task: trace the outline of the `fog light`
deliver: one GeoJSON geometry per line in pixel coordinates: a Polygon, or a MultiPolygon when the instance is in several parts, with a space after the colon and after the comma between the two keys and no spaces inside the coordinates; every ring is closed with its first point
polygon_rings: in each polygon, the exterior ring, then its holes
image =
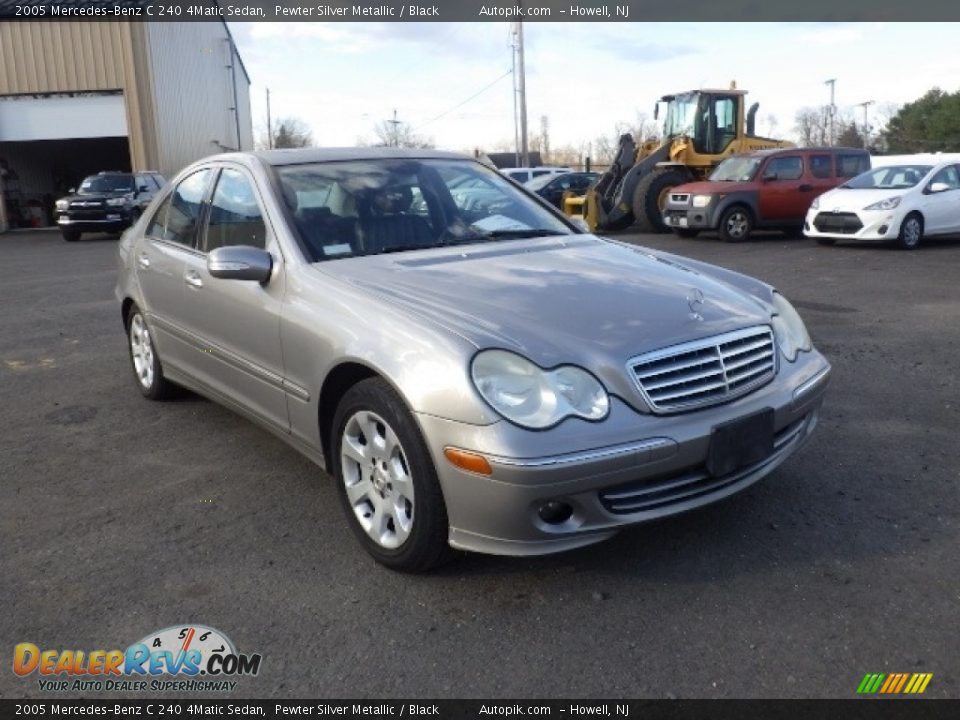
{"type": "Polygon", "coordinates": [[[883,225],[878,229],[878,233],[881,235],[885,235],[890,227],[887,225],[883,225]]]}
{"type": "Polygon", "coordinates": [[[551,525],[558,525],[563,523],[570,519],[573,514],[573,509],[569,504],[559,501],[549,501],[540,507],[538,511],[538,515],[543,522],[551,525]]]}
{"type": "Polygon", "coordinates": [[[693,217],[695,222],[702,222],[703,220],[703,216],[699,214],[698,214],[693,217]]]}

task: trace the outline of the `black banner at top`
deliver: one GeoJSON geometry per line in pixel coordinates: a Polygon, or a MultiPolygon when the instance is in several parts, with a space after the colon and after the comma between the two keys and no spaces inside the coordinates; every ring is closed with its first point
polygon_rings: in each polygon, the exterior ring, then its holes
{"type": "Polygon", "coordinates": [[[279,21],[352,22],[418,22],[524,21],[529,22],[632,22],[677,21],[748,22],[763,21],[960,21],[960,4],[954,0],[926,0],[921,3],[905,3],[901,0],[725,0],[519,0],[426,0],[422,2],[391,0],[218,0],[168,0],[0,0],[0,17],[6,20],[47,21],[77,20],[170,22],[222,20],[234,22],[279,21]]]}

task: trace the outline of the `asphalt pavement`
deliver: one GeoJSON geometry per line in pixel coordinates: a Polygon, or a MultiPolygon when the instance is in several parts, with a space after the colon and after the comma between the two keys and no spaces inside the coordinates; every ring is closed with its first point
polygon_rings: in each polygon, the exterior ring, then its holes
{"type": "Polygon", "coordinates": [[[69,244],[50,231],[0,235],[0,656],[0,697],[42,696],[36,674],[24,679],[10,672],[14,644],[30,641],[43,649],[122,649],[153,631],[178,624],[201,623],[223,630],[242,652],[262,654],[260,675],[240,680],[237,697],[629,697],[852,697],[867,672],[931,672],[928,697],[960,697],[960,523],[960,383],[960,239],[932,242],[911,253],[875,246],[820,247],[808,240],[772,236],[739,245],[722,244],[714,237],[618,236],[755,275],[777,286],[800,310],[818,347],[834,365],[833,381],[816,435],[806,447],[764,481],[720,504],[624,532],[606,543],[560,555],[530,559],[467,556],[429,576],[407,576],[383,569],[367,557],[346,526],[330,478],[273,436],[211,402],[189,394],[163,405],[143,400],[133,384],[114,288],[116,238],[91,236],[69,244]]]}

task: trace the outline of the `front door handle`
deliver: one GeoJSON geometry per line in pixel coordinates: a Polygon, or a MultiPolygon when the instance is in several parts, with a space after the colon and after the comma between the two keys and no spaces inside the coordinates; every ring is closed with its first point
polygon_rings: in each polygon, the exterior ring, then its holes
{"type": "Polygon", "coordinates": [[[138,257],[137,261],[139,266],[144,269],[149,268],[151,263],[149,256],[145,253],[141,253],[138,257]]]}
{"type": "Polygon", "coordinates": [[[186,283],[191,286],[197,288],[203,288],[203,281],[199,274],[195,271],[191,270],[185,274],[184,278],[186,283]]]}

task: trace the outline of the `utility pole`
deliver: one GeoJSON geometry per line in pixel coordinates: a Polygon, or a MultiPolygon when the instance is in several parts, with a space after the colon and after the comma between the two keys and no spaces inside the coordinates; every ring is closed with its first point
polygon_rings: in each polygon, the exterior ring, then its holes
{"type": "Polygon", "coordinates": [[[863,140],[865,149],[869,149],[869,132],[870,128],[868,120],[868,107],[874,103],[874,100],[870,100],[859,103],[858,106],[863,107],[863,140]]]}
{"type": "Polygon", "coordinates": [[[393,119],[386,122],[390,123],[393,127],[392,132],[392,146],[399,146],[398,127],[400,122],[397,118],[397,111],[395,108],[393,111],[393,119]]]}
{"type": "Polygon", "coordinates": [[[517,51],[516,32],[511,30],[512,89],[512,99],[515,142],[515,156],[514,167],[520,167],[520,147],[519,132],[518,99],[517,66],[517,51]]]}
{"type": "Polygon", "coordinates": [[[519,74],[519,95],[520,117],[521,149],[521,167],[530,167],[528,143],[527,112],[525,81],[524,47],[522,21],[517,21],[515,25],[515,29],[517,41],[517,57],[518,55],[517,67],[519,74]]]}
{"type": "Polygon", "coordinates": [[[830,102],[828,110],[829,132],[829,145],[833,146],[835,142],[835,90],[836,78],[825,81],[825,84],[830,86],[830,102]]]}
{"type": "Polygon", "coordinates": [[[550,155],[549,123],[549,119],[547,115],[542,115],[540,119],[541,135],[541,160],[543,164],[548,164],[548,159],[550,155]]]}
{"type": "Polygon", "coordinates": [[[270,103],[270,92],[269,88],[266,88],[266,109],[267,119],[268,141],[268,148],[273,149],[274,138],[272,132],[271,112],[270,103]]]}

